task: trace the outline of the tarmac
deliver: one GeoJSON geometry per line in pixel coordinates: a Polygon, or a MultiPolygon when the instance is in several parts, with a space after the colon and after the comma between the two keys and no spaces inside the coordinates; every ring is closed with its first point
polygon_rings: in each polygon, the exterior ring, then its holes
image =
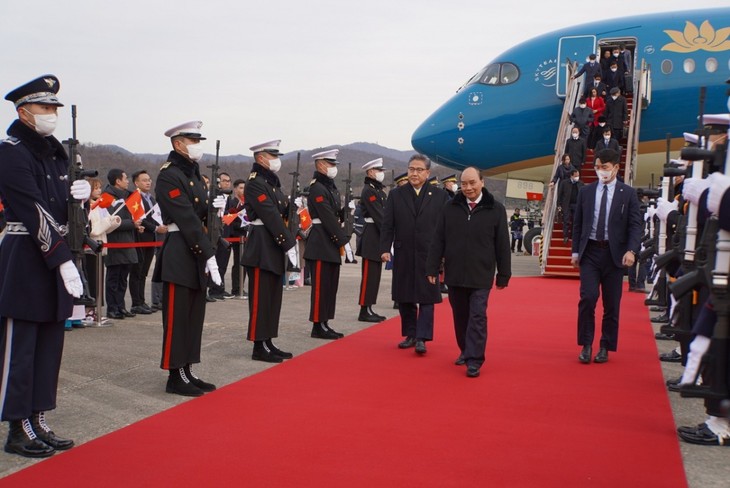
{"type": "MultiPolygon", "coordinates": [[[[58,391],[58,408],[47,415],[48,422],[57,434],[74,439],[77,446],[187,401],[191,399],[165,393],[167,373],[159,368],[162,334],[160,312],[116,321],[110,327],[77,329],[66,333],[64,353],[58,391]]],[[[245,339],[248,310],[247,300],[230,299],[220,302],[208,303],[200,364],[194,370],[198,376],[221,387],[277,365],[251,360],[252,344],[245,339]]],[[[312,325],[307,321],[310,299],[310,287],[285,290],[279,338],[275,342],[282,349],[293,352],[296,356],[330,342],[309,337],[312,325]]],[[[693,488],[726,487],[730,478],[730,449],[690,445],[679,441],[689,486],[693,488]]],[[[360,275],[360,264],[344,264],[341,269],[336,318],[329,325],[346,336],[371,325],[356,320],[359,310],[357,303],[360,275]]],[[[706,417],[701,399],[681,399],[678,393],[668,392],[677,426],[702,423],[706,417]]],[[[44,460],[30,459],[0,451],[0,478],[44,460]]],[[[384,269],[376,312],[389,318],[398,316],[390,298],[390,272],[384,269]]],[[[538,258],[513,254],[513,276],[539,276],[538,258]]],[[[682,374],[681,364],[661,363],[665,380],[682,374]]],[[[672,341],[657,341],[657,353],[670,351],[677,344],[672,341]]],[[[7,435],[7,423],[0,423],[0,438],[3,442],[7,435]]],[[[566,320],[575,321],[575,313],[568,312],[566,320]]],[[[577,345],[575,349],[576,363],[579,350],[577,345]]],[[[635,408],[652,408],[646,404],[635,408]]],[[[230,280],[230,269],[226,276],[230,280]]]]}

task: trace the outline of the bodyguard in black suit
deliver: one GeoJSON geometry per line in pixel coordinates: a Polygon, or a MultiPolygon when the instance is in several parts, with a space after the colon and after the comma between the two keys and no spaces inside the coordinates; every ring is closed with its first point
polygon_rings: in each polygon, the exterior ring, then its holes
{"type": "Polygon", "coordinates": [[[485,188],[478,171],[474,168],[466,168],[461,176],[461,191],[445,206],[437,223],[435,235],[431,243],[427,261],[427,274],[430,283],[436,284],[440,262],[444,258],[445,278],[453,315],[456,339],[461,353],[456,361],[457,365],[467,364],[467,377],[477,377],[484,362],[487,337],[487,305],[491,289],[495,282],[495,270],[497,290],[507,286],[511,275],[511,255],[508,225],[505,216],[505,209],[485,188]]]}
{"type": "Polygon", "coordinates": [[[385,320],[385,317],[374,313],[371,308],[376,302],[380,284],[382,265],[380,249],[380,238],[383,216],[383,209],[386,197],[383,182],[385,176],[382,158],[378,158],[363,165],[366,175],[359,203],[364,221],[363,232],[355,253],[362,258],[362,271],[359,298],[360,312],[357,320],[367,322],[379,322],[385,320]]]}
{"type": "Polygon", "coordinates": [[[583,363],[590,363],[595,329],[595,308],[600,292],[603,304],[602,332],[599,351],[594,360],[598,363],[608,362],[608,351],[617,351],[620,306],[624,268],[632,266],[640,249],[642,222],[637,195],[633,188],[617,180],[619,168],[619,154],[611,150],[604,150],[598,154],[595,166],[599,180],[579,190],[574,220],[571,264],[580,268],[580,299],[578,309],[578,344],[583,347],[578,359],[583,363]]]}
{"type": "Polygon", "coordinates": [[[288,214],[288,200],[282,191],[277,173],[281,166],[279,149],[280,139],[250,147],[255,159],[249,179],[244,189],[244,196],[246,215],[250,222],[248,238],[242,259],[242,265],[246,267],[249,291],[249,318],[247,339],[254,343],[252,359],[267,362],[279,363],[294,356],[289,352],[281,351],[271,341],[278,336],[280,312],[282,303],[283,283],[287,253],[293,254],[296,241],[283,221],[288,214]]]}
{"type": "Polygon", "coordinates": [[[203,381],[195,376],[191,369],[192,364],[199,363],[206,302],[206,290],[209,273],[213,283],[222,283],[215,257],[215,251],[205,231],[209,204],[207,190],[200,175],[198,162],[204,153],[199,141],[206,139],[199,133],[203,122],[193,121],[175,127],[165,132],[165,136],[170,137],[173,148],[161,169],[155,185],[156,196],[168,231],[157,258],[152,281],[163,282],[163,306],[162,310],[163,332],[162,354],[160,368],[170,371],[165,391],[186,396],[200,396],[204,393],[215,390],[215,385],[203,381]]]}
{"type": "Polygon", "coordinates": [[[603,129],[603,137],[599,139],[596,143],[594,147],[594,158],[597,158],[597,154],[604,150],[608,149],[612,150],[620,155],[622,150],[618,140],[613,137],[613,132],[610,126],[606,125],[603,129]]]}
{"type": "Polygon", "coordinates": [[[310,185],[310,192],[306,203],[313,223],[308,239],[304,254],[306,265],[311,274],[311,303],[309,320],[313,323],[311,337],[323,339],[337,339],[345,336],[329,327],[328,321],[334,318],[341,262],[341,254],[340,249],[344,247],[350,259],[355,259],[349,242],[351,236],[347,236],[342,226],[344,211],[350,210],[341,208],[340,194],[333,181],[337,174],[337,155],[339,150],[335,149],[313,154],[316,171],[310,185]]]}
{"type": "MultiPolygon", "coordinates": [[[[53,135],[57,119],[59,82],[55,76],[45,75],[10,92],[5,98],[14,103],[18,117],[7,130],[8,138],[0,142],[0,196],[7,219],[6,234],[0,248],[0,412],[2,420],[10,422],[5,451],[28,457],[48,457],[57,450],[70,449],[74,441],[57,437],[46,424],[45,412],[56,408],[57,387],[64,342],[64,322],[71,314],[73,305],[72,296],[80,297],[82,292],[81,278],[72,260],[72,253],[63,237],[67,234],[69,186],[65,179],[69,163],[67,154],[59,141],[53,135]]],[[[87,181],[76,181],[71,186],[71,194],[78,200],[87,200],[91,189],[87,181]],[[83,194],[77,193],[83,185],[86,189],[83,194]]]]}
{"type": "Polygon", "coordinates": [[[610,90],[610,95],[606,100],[606,105],[605,114],[607,125],[612,129],[614,138],[620,141],[623,137],[623,129],[628,120],[628,112],[627,101],[621,94],[621,89],[615,87],[610,90]]]}
{"type": "Polygon", "coordinates": [[[417,354],[426,354],[425,342],[433,339],[434,304],[442,301],[439,285],[428,283],[426,271],[426,261],[435,230],[435,225],[439,219],[444,206],[449,199],[447,194],[444,190],[426,183],[430,174],[430,161],[425,156],[418,154],[410,158],[408,169],[408,178],[409,184],[393,189],[388,196],[385,207],[380,243],[381,259],[386,262],[393,259],[392,298],[399,306],[402,336],[406,337],[398,346],[402,349],[416,347],[417,354]],[[390,253],[391,244],[394,250],[393,257],[390,253]]]}

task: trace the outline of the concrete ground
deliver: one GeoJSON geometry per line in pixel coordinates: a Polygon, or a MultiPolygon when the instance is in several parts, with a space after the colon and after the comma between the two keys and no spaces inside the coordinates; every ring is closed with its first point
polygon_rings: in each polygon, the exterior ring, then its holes
{"type": "MultiPolygon", "coordinates": [[[[58,408],[47,416],[49,423],[56,432],[81,444],[186,401],[185,397],[165,393],[166,373],[159,369],[162,330],[160,313],[118,321],[111,327],[78,329],[67,333],[58,394],[58,408]]],[[[232,299],[208,305],[202,347],[202,363],[194,370],[201,377],[222,387],[275,365],[251,360],[251,344],[244,339],[248,314],[247,301],[232,299]]],[[[296,355],[323,345],[329,342],[310,338],[310,324],[306,320],[309,310],[309,287],[284,292],[280,337],[276,342],[283,349],[291,351],[296,355]]],[[[680,443],[688,482],[691,487],[725,487],[730,476],[728,457],[730,451],[719,447],[702,447],[680,443]]],[[[337,316],[330,326],[348,335],[369,325],[355,320],[359,309],[357,303],[360,269],[359,265],[342,265],[337,305],[337,316]]],[[[681,399],[678,393],[669,393],[677,425],[693,425],[704,421],[704,411],[701,400],[681,399]]],[[[0,452],[0,478],[40,461],[0,452]]],[[[384,270],[379,302],[374,311],[391,318],[397,315],[390,300],[390,272],[384,270]]],[[[519,255],[513,258],[513,276],[533,276],[539,274],[537,258],[519,255]]],[[[681,365],[662,363],[665,379],[680,376],[681,365]]],[[[670,351],[676,343],[661,340],[658,344],[658,352],[670,351]]],[[[0,426],[0,439],[7,437],[7,424],[3,422],[0,426]]],[[[652,408],[646,404],[636,408],[652,408]]],[[[576,359],[580,349],[576,346],[576,359]]]]}

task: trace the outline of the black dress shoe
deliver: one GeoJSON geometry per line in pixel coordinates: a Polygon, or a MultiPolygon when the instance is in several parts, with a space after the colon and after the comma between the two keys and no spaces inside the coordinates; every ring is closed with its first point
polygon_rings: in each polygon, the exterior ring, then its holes
{"type": "Polygon", "coordinates": [[[666,311],[666,307],[660,306],[655,306],[650,308],[650,311],[655,312],[664,312],[666,311]]]}
{"type": "Polygon", "coordinates": [[[170,371],[170,375],[167,382],[166,388],[166,392],[184,396],[195,397],[203,396],[204,392],[192,383],[185,372],[184,368],[177,368],[170,371]]]}
{"type": "Polygon", "coordinates": [[[467,367],[466,376],[469,377],[474,378],[479,376],[480,374],[480,370],[478,367],[474,366],[469,366],[467,367]]]}
{"type": "Polygon", "coordinates": [[[190,382],[195,386],[204,392],[211,392],[216,390],[216,386],[214,384],[206,382],[197,377],[193,372],[191,368],[191,365],[187,365],[184,370],[190,382]]]}
{"type": "Polygon", "coordinates": [[[403,341],[398,344],[398,348],[403,349],[405,349],[416,346],[416,339],[413,337],[406,337],[403,341]]]}
{"type": "Polygon", "coordinates": [[[322,325],[323,328],[333,334],[337,336],[337,338],[343,338],[344,336],[344,334],[336,331],[329,326],[327,322],[323,322],[322,325]]]}
{"type": "Polygon", "coordinates": [[[682,354],[675,350],[665,353],[661,353],[659,356],[660,361],[667,362],[676,363],[681,362],[682,358],[682,354]]]}
{"type": "Polygon", "coordinates": [[[119,312],[108,312],[107,315],[107,317],[111,319],[122,320],[126,317],[125,316],[123,313],[119,312]]]}
{"type": "Polygon", "coordinates": [[[154,303],[150,305],[150,309],[154,312],[159,311],[162,309],[162,305],[158,303],[154,303]]]}
{"type": "Polygon", "coordinates": [[[209,294],[208,296],[216,301],[222,301],[226,299],[224,295],[222,294],[209,294]]]}
{"type": "Polygon", "coordinates": [[[630,289],[629,291],[637,293],[647,293],[647,290],[644,288],[632,288],[634,289],[630,289]]]}
{"type": "Polygon", "coordinates": [[[669,317],[667,313],[662,314],[652,318],[649,320],[653,323],[664,323],[669,322],[669,317]]]}
{"type": "Polygon", "coordinates": [[[425,343],[425,341],[421,340],[416,340],[415,347],[415,352],[420,355],[424,355],[427,351],[425,343]]]}
{"type": "Polygon", "coordinates": [[[310,336],[313,338],[323,339],[330,340],[335,340],[341,337],[336,333],[330,329],[325,328],[322,323],[313,323],[312,330],[310,336]]]}
{"type": "Polygon", "coordinates": [[[673,340],[675,339],[673,334],[667,334],[660,332],[656,333],[655,334],[655,339],[658,340],[673,340]]]}
{"type": "Polygon", "coordinates": [[[591,362],[592,350],[592,346],[588,345],[584,345],[578,358],[581,363],[588,364],[591,362]]]}
{"type": "Polygon", "coordinates": [[[379,316],[372,315],[368,313],[365,311],[361,310],[358,317],[358,321],[373,323],[378,323],[381,321],[379,317],[379,316]]]}
{"type": "Polygon", "coordinates": [[[18,454],[25,457],[36,458],[42,458],[51,456],[55,453],[55,449],[42,441],[38,438],[33,429],[29,418],[22,420],[16,420],[10,421],[8,436],[4,449],[7,453],[18,454]]]}
{"type": "Polygon", "coordinates": [[[686,442],[694,444],[712,446],[730,446],[730,437],[725,437],[717,435],[708,427],[706,423],[703,423],[693,429],[688,429],[678,428],[677,431],[680,438],[686,442]]]}
{"type": "Polygon", "coordinates": [[[681,377],[677,377],[677,378],[670,379],[666,381],[666,384],[669,391],[678,392],[680,391],[680,385],[681,377]]]}
{"type": "Polygon", "coordinates": [[[254,348],[252,355],[252,360],[267,362],[272,363],[279,363],[283,362],[283,358],[263,348],[259,349],[254,348]]]}
{"type": "Polygon", "coordinates": [[[144,308],[141,306],[136,306],[131,308],[130,313],[135,314],[146,315],[154,313],[148,308],[144,308]]]}
{"type": "Polygon", "coordinates": [[[129,311],[125,309],[122,309],[121,312],[125,317],[131,318],[136,316],[136,314],[129,311]]]}
{"type": "Polygon", "coordinates": [[[265,343],[267,347],[273,354],[282,358],[283,359],[289,359],[293,358],[293,354],[291,352],[287,352],[280,349],[275,345],[274,345],[272,340],[268,338],[265,343]]]}
{"type": "Polygon", "coordinates": [[[74,441],[69,439],[65,439],[58,436],[49,428],[45,421],[45,412],[34,413],[31,419],[31,424],[37,437],[46,444],[57,450],[67,450],[74,446],[74,441]]]}
{"type": "Polygon", "coordinates": [[[594,359],[595,364],[596,363],[604,363],[608,361],[608,353],[607,348],[603,347],[600,347],[598,352],[594,359]]]}
{"type": "Polygon", "coordinates": [[[464,357],[462,353],[461,355],[457,356],[459,357],[455,360],[454,364],[458,366],[461,366],[465,364],[466,362],[464,357]]]}

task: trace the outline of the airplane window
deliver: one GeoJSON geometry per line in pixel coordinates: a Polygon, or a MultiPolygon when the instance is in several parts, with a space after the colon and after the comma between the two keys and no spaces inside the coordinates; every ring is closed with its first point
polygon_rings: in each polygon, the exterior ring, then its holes
{"type": "Polygon", "coordinates": [[[673,65],[671,60],[663,60],[661,64],[661,69],[662,73],[666,75],[670,74],[673,70],[673,65]]]}
{"type": "Polygon", "coordinates": [[[480,83],[488,85],[504,85],[514,83],[519,78],[520,72],[516,65],[509,63],[496,63],[486,67],[481,74],[480,83]]]}
{"type": "Polygon", "coordinates": [[[689,74],[693,73],[695,70],[695,62],[693,59],[689,58],[684,61],[683,66],[684,71],[689,74]]]}
{"type": "Polygon", "coordinates": [[[710,73],[714,73],[718,68],[718,63],[717,59],[711,57],[707,59],[705,64],[706,70],[706,71],[710,73]]]}
{"type": "Polygon", "coordinates": [[[514,64],[510,63],[505,63],[502,65],[501,76],[501,84],[507,84],[514,83],[519,77],[519,69],[514,64]]]}
{"type": "Polygon", "coordinates": [[[499,78],[500,64],[494,64],[489,66],[485,69],[484,73],[481,79],[481,83],[489,85],[495,85],[499,84],[499,78]]]}

